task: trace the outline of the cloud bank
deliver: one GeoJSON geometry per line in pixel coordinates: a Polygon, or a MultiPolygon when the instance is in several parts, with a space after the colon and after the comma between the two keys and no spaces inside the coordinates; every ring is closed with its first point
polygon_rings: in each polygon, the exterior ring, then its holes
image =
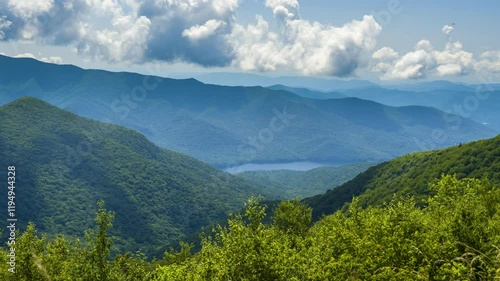
{"type": "Polygon", "coordinates": [[[454,24],[450,25],[445,25],[442,29],[443,34],[449,39],[443,50],[436,50],[428,40],[422,40],[418,42],[413,51],[401,55],[389,47],[384,47],[376,51],[372,55],[372,71],[383,74],[379,77],[383,80],[406,79],[421,79],[429,77],[445,77],[462,76],[477,73],[483,74],[490,73],[500,73],[500,52],[496,51],[491,51],[483,53],[477,60],[472,53],[465,51],[462,45],[459,41],[451,41],[451,34],[455,29],[454,24]]]}
{"type": "Polygon", "coordinates": [[[342,77],[352,75],[360,65],[362,56],[375,46],[376,38],[382,27],[376,22],[372,16],[366,16],[360,21],[355,20],[340,27],[322,25],[317,22],[310,22],[299,18],[298,11],[298,2],[293,0],[267,0],[266,6],[272,8],[275,17],[281,25],[281,31],[275,32],[269,28],[269,23],[258,15],[256,24],[245,26],[236,25],[229,37],[229,41],[236,54],[232,64],[244,70],[273,71],[282,68],[294,69],[308,75],[326,75],[342,77]]]}
{"type": "Polygon", "coordinates": [[[7,0],[0,2],[0,40],[25,40],[54,45],[69,45],[83,57],[112,62],[123,62],[142,63],[151,61],[186,62],[208,67],[217,66],[235,66],[245,70],[272,71],[279,69],[292,70],[313,75],[350,76],[361,64],[361,57],[374,47],[376,38],[382,27],[370,15],[338,27],[308,21],[300,18],[300,6],[298,0],[268,0],[263,4],[271,10],[279,27],[271,29],[269,23],[261,16],[257,16],[255,23],[246,26],[236,23],[236,12],[239,6],[239,0],[40,0],[7,0]]]}
{"type": "Polygon", "coordinates": [[[415,50],[402,55],[400,55],[395,51],[387,46],[377,51],[372,55],[372,59],[377,62],[372,70],[384,73],[381,79],[416,79],[425,78],[430,75],[443,76],[456,76],[465,75],[473,71],[474,67],[473,55],[471,53],[464,51],[460,42],[447,43],[443,50],[435,50],[431,43],[426,40],[422,40],[416,44],[415,50]]]}
{"type": "Polygon", "coordinates": [[[344,77],[355,75],[357,70],[366,68],[380,75],[381,79],[419,79],[431,76],[461,76],[476,73],[500,73],[500,59],[498,50],[485,52],[477,57],[466,51],[460,42],[450,40],[456,26],[452,24],[443,26],[442,31],[448,40],[443,49],[435,48],[428,40],[420,40],[412,51],[402,54],[387,46],[374,51],[376,40],[383,28],[372,16],[368,15],[340,26],[327,25],[301,18],[299,0],[266,0],[262,6],[272,11],[272,20],[257,14],[253,23],[243,25],[237,22],[236,14],[241,0],[5,0],[0,2],[0,41],[27,41],[41,44],[72,47],[82,57],[111,63],[122,62],[139,64],[156,61],[171,63],[180,62],[208,67],[232,66],[243,70],[260,71],[291,71],[308,75],[322,75],[344,77]]]}

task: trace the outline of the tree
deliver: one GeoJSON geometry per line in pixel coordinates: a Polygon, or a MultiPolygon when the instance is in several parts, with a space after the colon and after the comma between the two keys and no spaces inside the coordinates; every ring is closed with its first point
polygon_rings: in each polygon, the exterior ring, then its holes
{"type": "Polygon", "coordinates": [[[311,223],[312,217],[312,209],[302,204],[296,199],[291,201],[285,201],[281,202],[274,212],[274,219],[273,217],[274,225],[276,226],[281,230],[288,234],[300,236],[304,236],[308,229],[311,223]]]}
{"type": "Polygon", "coordinates": [[[91,230],[86,232],[86,237],[91,247],[90,253],[88,255],[89,262],[91,266],[90,276],[90,280],[97,281],[105,281],[109,280],[109,269],[108,260],[110,256],[110,249],[113,240],[107,233],[108,228],[112,227],[112,222],[115,216],[113,212],[107,212],[104,207],[104,203],[101,199],[98,203],[98,209],[96,213],[97,232],[91,230]]]}
{"type": "Polygon", "coordinates": [[[45,267],[40,261],[40,257],[43,251],[45,244],[45,238],[40,239],[36,234],[36,229],[34,223],[29,223],[26,230],[17,240],[15,245],[16,251],[16,272],[15,274],[18,280],[46,280],[47,274],[45,267]]]}
{"type": "Polygon", "coordinates": [[[191,252],[194,246],[194,245],[183,242],[180,242],[180,246],[181,248],[179,252],[174,252],[176,251],[172,248],[169,249],[171,250],[164,253],[164,261],[168,264],[181,264],[192,256],[191,252]]]}

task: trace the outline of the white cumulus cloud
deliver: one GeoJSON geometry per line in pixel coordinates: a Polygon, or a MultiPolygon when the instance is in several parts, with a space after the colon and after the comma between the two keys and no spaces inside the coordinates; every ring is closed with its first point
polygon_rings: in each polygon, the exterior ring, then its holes
{"type": "Polygon", "coordinates": [[[30,19],[34,16],[41,14],[46,13],[52,9],[55,0],[7,0],[7,4],[11,10],[14,14],[26,19],[30,19]]]}
{"type": "Polygon", "coordinates": [[[445,25],[444,27],[443,25],[442,32],[447,36],[448,36],[453,32],[455,28],[454,25],[445,25]]]}
{"type": "Polygon", "coordinates": [[[8,29],[11,26],[12,22],[8,21],[5,16],[1,16],[3,17],[0,17],[0,40],[4,39],[5,37],[5,33],[4,29],[8,29]]]}
{"type": "Polygon", "coordinates": [[[275,17],[281,20],[288,19],[290,20],[299,18],[299,2],[296,0],[266,0],[266,1],[265,5],[273,10],[273,13],[275,17]]]}
{"type": "Polygon", "coordinates": [[[233,65],[245,70],[270,71],[281,69],[295,71],[313,75],[350,76],[362,65],[362,58],[375,44],[375,40],[381,28],[371,15],[359,20],[354,20],[341,26],[326,25],[301,19],[299,0],[266,0],[262,5],[272,10],[274,17],[279,23],[278,28],[271,27],[261,15],[254,24],[243,25],[236,23],[236,12],[241,0],[39,0],[8,0],[0,3],[1,16],[0,21],[0,40],[25,40],[48,44],[72,46],[83,57],[114,62],[142,63],[151,61],[186,62],[206,66],[224,66],[233,65]]]}
{"type": "Polygon", "coordinates": [[[396,51],[389,47],[384,47],[380,49],[373,53],[372,58],[373,59],[377,61],[377,63],[373,66],[373,70],[377,72],[384,72],[384,73],[388,71],[392,68],[392,64],[399,58],[399,54],[396,51]]]}
{"type": "Polygon", "coordinates": [[[134,62],[142,61],[145,49],[147,45],[151,22],[147,17],[140,17],[136,19],[130,16],[118,16],[113,19],[113,25],[111,29],[97,30],[93,30],[93,26],[83,23],[80,27],[80,38],[77,48],[78,52],[89,57],[116,62],[124,60],[134,62]]]}
{"type": "Polygon", "coordinates": [[[460,76],[469,74],[474,71],[475,61],[472,53],[463,50],[463,45],[459,42],[448,42],[443,50],[436,50],[428,40],[420,40],[417,44],[414,50],[402,55],[397,54],[394,50],[385,47],[375,52],[372,56],[372,71],[383,73],[381,78],[385,80],[398,79],[419,79],[431,76],[460,76]]]}
{"type": "Polygon", "coordinates": [[[197,25],[193,26],[188,29],[186,29],[182,32],[182,36],[186,37],[193,41],[196,41],[207,38],[213,35],[219,27],[226,25],[224,21],[212,19],[201,25],[197,25]]]}
{"type": "MultiPolygon", "coordinates": [[[[75,49],[82,57],[111,62],[130,62],[140,64],[155,61],[191,63],[207,67],[220,66],[233,66],[243,70],[299,72],[308,75],[323,75],[343,77],[354,75],[358,69],[366,67],[380,75],[382,79],[418,79],[428,77],[445,77],[469,75],[475,73],[500,73],[500,51],[491,50],[476,56],[465,50],[460,41],[451,41],[451,35],[457,27],[453,24],[444,25],[441,30],[448,40],[444,47],[436,48],[428,40],[420,40],[410,52],[398,52],[389,46],[382,47],[373,52],[377,38],[382,29],[373,16],[368,15],[338,26],[311,21],[301,17],[299,0],[262,0],[262,7],[271,10],[277,24],[272,24],[263,15],[257,15],[255,22],[248,24],[237,23],[237,11],[242,0],[5,0],[0,2],[0,41],[30,41],[36,44],[66,46],[75,49]]],[[[43,58],[39,60],[61,62],[58,58],[43,58]]]]}
{"type": "MultiPolygon", "coordinates": [[[[376,38],[382,27],[376,22],[372,16],[365,16],[361,21],[355,20],[340,27],[325,25],[315,22],[311,22],[290,16],[283,17],[281,12],[276,13],[276,7],[293,6],[296,1],[267,1],[268,6],[273,6],[276,18],[284,20],[284,26],[282,30],[276,32],[269,29],[269,23],[258,15],[256,24],[245,26],[235,26],[229,40],[235,52],[234,65],[245,70],[272,71],[279,69],[292,69],[307,75],[319,75],[344,76],[352,75],[359,65],[363,54],[374,47],[376,38]]],[[[295,15],[297,11],[286,15],[295,15]]]]}
{"type": "Polygon", "coordinates": [[[226,38],[231,31],[235,21],[235,14],[239,4],[238,0],[158,0],[141,2],[137,14],[148,17],[151,21],[151,31],[144,60],[181,61],[207,66],[225,66],[231,63],[232,57],[232,51],[226,38]]]}
{"type": "Polygon", "coordinates": [[[469,75],[473,75],[477,74],[481,75],[500,74],[500,51],[494,50],[483,52],[479,57],[475,57],[473,53],[466,51],[460,41],[452,41],[450,36],[455,28],[454,24],[450,25],[445,25],[442,30],[448,41],[442,50],[435,49],[429,40],[422,40],[418,42],[413,51],[400,55],[392,49],[388,47],[383,47],[372,54],[370,64],[371,70],[381,74],[380,78],[384,80],[399,79],[419,79],[429,77],[448,77],[469,75]]]}
{"type": "Polygon", "coordinates": [[[476,62],[475,66],[475,70],[480,73],[483,74],[500,74],[500,51],[496,50],[498,51],[488,51],[484,52],[480,55],[480,59],[476,62]]]}
{"type": "MultiPolygon", "coordinates": [[[[30,53],[22,53],[14,56],[12,57],[17,58],[30,58],[45,62],[50,63],[60,64],[63,62],[62,58],[57,56],[45,57],[36,57],[34,54],[30,53]]],[[[1,53],[0,53],[0,54],[4,55],[1,53]]]]}
{"type": "Polygon", "coordinates": [[[239,5],[238,0],[213,0],[212,2],[212,6],[214,10],[218,16],[223,16],[229,13],[234,13],[238,7],[239,5]]]}

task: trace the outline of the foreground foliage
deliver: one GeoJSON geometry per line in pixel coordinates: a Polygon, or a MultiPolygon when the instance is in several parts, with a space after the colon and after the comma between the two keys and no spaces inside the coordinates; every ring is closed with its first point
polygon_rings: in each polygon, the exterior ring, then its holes
{"type": "Polygon", "coordinates": [[[252,200],[248,205],[245,217],[237,216],[229,221],[229,226],[215,230],[215,237],[204,239],[202,250],[192,258],[166,266],[160,267],[158,280],[489,280],[500,276],[499,246],[500,242],[500,191],[496,188],[492,188],[487,180],[465,179],[459,180],[451,176],[445,176],[430,188],[437,193],[428,202],[428,207],[420,209],[412,198],[397,197],[385,206],[362,209],[357,198],[352,202],[346,212],[338,212],[324,218],[310,228],[311,210],[295,201],[282,203],[275,212],[275,219],[272,225],[261,224],[264,208],[252,200]]]}
{"type": "Polygon", "coordinates": [[[192,246],[181,242],[181,251],[167,251],[163,260],[148,262],[140,255],[123,254],[109,260],[109,249],[112,239],[106,233],[114,214],[105,211],[101,203],[96,219],[97,225],[96,230],[87,232],[85,241],[69,240],[61,236],[55,239],[39,238],[32,224],[18,239],[16,251],[17,255],[17,273],[13,275],[7,271],[7,252],[1,252],[0,280],[205,280],[425,280],[492,280],[500,277],[500,189],[485,179],[458,179],[453,176],[444,176],[430,187],[435,194],[426,201],[426,207],[417,206],[412,197],[396,197],[387,205],[362,209],[358,199],[354,199],[345,212],[339,211],[311,225],[311,209],[297,201],[284,201],[275,209],[272,223],[266,225],[262,222],[266,214],[265,207],[260,204],[258,199],[252,198],[247,202],[245,215],[236,215],[228,220],[227,226],[217,226],[211,235],[206,235],[202,240],[202,248],[197,254],[190,253],[192,246]]]}

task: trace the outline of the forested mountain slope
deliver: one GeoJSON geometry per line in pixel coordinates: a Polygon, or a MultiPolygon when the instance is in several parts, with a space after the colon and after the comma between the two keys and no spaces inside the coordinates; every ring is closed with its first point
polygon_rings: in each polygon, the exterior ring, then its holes
{"type": "Polygon", "coordinates": [[[370,168],[350,181],[323,194],[304,199],[305,202],[313,207],[315,217],[319,217],[322,213],[329,214],[341,208],[346,203],[351,201],[354,196],[359,196],[360,204],[364,206],[380,205],[384,202],[389,202],[395,194],[415,196],[416,200],[421,203],[421,199],[427,198],[431,193],[428,188],[429,183],[438,178],[443,174],[451,174],[461,178],[467,177],[474,178],[488,178],[491,182],[496,184],[500,183],[500,135],[492,139],[477,141],[440,150],[422,152],[406,155],[370,168]]]}
{"type": "MultiPolygon", "coordinates": [[[[83,231],[93,225],[93,216],[98,200],[103,199],[109,209],[117,213],[113,235],[117,235],[116,244],[119,248],[134,251],[140,248],[149,253],[153,248],[164,249],[168,244],[196,231],[201,227],[226,218],[229,211],[240,209],[249,196],[260,194],[274,199],[272,190],[256,187],[245,182],[241,179],[220,171],[189,156],[157,147],[142,135],[129,129],[80,117],[33,98],[25,97],[0,107],[0,167],[5,170],[3,181],[7,183],[7,166],[16,166],[16,203],[19,226],[25,227],[28,221],[34,222],[39,230],[50,234],[63,233],[71,235],[81,235],[83,231]]],[[[7,213],[3,211],[2,218],[6,219],[7,213]]]]}

